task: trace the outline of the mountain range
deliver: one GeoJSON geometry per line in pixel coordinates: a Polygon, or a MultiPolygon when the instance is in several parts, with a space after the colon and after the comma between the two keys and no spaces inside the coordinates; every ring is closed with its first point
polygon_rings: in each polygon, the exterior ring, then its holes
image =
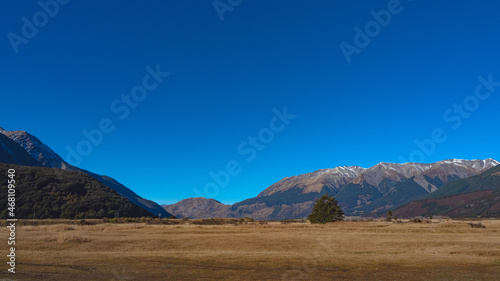
{"type": "MultiPolygon", "coordinates": [[[[399,164],[382,162],[370,168],[355,166],[342,166],[284,178],[268,187],[256,196],[231,205],[223,204],[217,200],[205,198],[188,198],[175,204],[160,206],[154,202],[143,198],[111,177],[101,175],[70,165],[49,147],[34,136],[24,131],[6,131],[0,127],[0,163],[4,163],[0,168],[6,169],[5,164],[17,166],[24,180],[21,187],[25,192],[19,203],[29,204],[20,207],[21,214],[37,218],[65,217],[70,218],[111,216],[117,212],[123,215],[138,216],[146,215],[168,217],[172,214],[179,218],[206,218],[223,217],[232,218],[249,217],[262,220],[291,219],[306,218],[311,211],[316,199],[327,193],[336,197],[347,216],[374,217],[384,215],[387,210],[393,210],[399,217],[425,215],[478,216],[500,216],[500,173],[500,163],[494,159],[476,160],[465,160],[453,159],[430,163],[409,163],[399,164]]],[[[4,183],[0,183],[2,190],[8,188],[4,183]]]]}
{"type": "Polygon", "coordinates": [[[171,215],[166,210],[156,203],[141,197],[131,190],[112,178],[104,175],[99,175],[83,169],[70,165],[49,147],[37,138],[25,131],[7,131],[0,127],[0,163],[23,165],[24,166],[35,166],[51,168],[55,168],[58,175],[64,177],[66,174],[60,171],[77,171],[88,175],[127,199],[132,203],[145,210],[152,216],[170,217],[171,215]]]}
{"type": "Polygon", "coordinates": [[[183,200],[175,204],[162,206],[168,211],[178,217],[198,218],[207,217],[242,217],[246,216],[258,219],[278,219],[305,218],[309,214],[316,199],[327,193],[336,197],[346,214],[350,216],[379,216],[390,210],[414,200],[421,199],[440,190],[447,183],[477,175],[499,165],[499,162],[493,159],[479,160],[465,160],[451,159],[428,164],[418,163],[406,163],[402,164],[386,163],[380,163],[370,168],[364,168],[356,166],[342,166],[331,169],[324,169],[309,173],[285,178],[270,186],[255,197],[230,205],[225,205],[212,199],[197,198],[183,200]]]}

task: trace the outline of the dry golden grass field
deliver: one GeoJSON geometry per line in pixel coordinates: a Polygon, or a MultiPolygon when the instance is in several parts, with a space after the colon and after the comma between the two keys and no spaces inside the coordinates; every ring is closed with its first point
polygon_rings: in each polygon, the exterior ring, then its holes
{"type": "MultiPolygon", "coordinates": [[[[17,230],[17,255],[16,274],[8,273],[5,261],[0,276],[0,280],[238,280],[500,280],[500,220],[485,220],[481,222],[486,228],[473,228],[465,221],[434,221],[426,223],[356,222],[347,221],[323,225],[312,225],[308,223],[254,222],[239,224],[213,225],[195,225],[191,223],[172,225],[138,223],[82,225],[63,221],[56,224],[19,226],[17,230]]],[[[8,234],[4,226],[0,239],[5,242],[8,234]]],[[[2,252],[4,257],[8,247],[6,241],[2,252]]]]}

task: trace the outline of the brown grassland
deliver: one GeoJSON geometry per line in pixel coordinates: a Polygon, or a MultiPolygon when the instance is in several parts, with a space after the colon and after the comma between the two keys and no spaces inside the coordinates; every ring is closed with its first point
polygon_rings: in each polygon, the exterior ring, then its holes
{"type": "MultiPolygon", "coordinates": [[[[346,221],[314,226],[308,223],[251,222],[216,225],[194,224],[185,220],[180,224],[117,223],[79,224],[71,221],[33,222],[18,226],[16,242],[17,255],[16,274],[8,274],[5,261],[0,275],[0,280],[332,280],[500,280],[500,220],[487,220],[481,221],[485,228],[471,227],[468,221],[435,220],[419,223],[399,223],[380,221],[346,221]]],[[[2,251],[4,262],[8,247],[6,227],[2,227],[0,241],[5,241],[2,251]]]]}

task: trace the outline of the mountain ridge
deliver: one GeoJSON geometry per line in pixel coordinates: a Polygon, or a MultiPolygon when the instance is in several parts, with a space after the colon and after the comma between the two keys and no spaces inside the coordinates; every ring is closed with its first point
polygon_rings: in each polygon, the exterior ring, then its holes
{"type": "Polygon", "coordinates": [[[155,216],[168,217],[172,216],[166,210],[156,203],[141,197],[131,190],[114,179],[104,175],[99,175],[89,171],[70,165],[49,147],[36,137],[29,133],[21,130],[7,131],[0,127],[0,135],[5,136],[15,142],[25,150],[40,166],[54,168],[71,171],[78,171],[89,175],[110,188],[116,191],[121,195],[128,199],[133,203],[143,208],[155,216]]]}
{"type": "Polygon", "coordinates": [[[429,194],[424,199],[413,201],[398,208],[392,213],[399,217],[432,216],[447,215],[453,217],[467,216],[472,217],[480,216],[485,217],[500,217],[500,166],[496,166],[477,175],[451,182],[443,186],[438,192],[429,194]]]}
{"type": "Polygon", "coordinates": [[[15,142],[8,137],[0,133],[0,158],[4,163],[9,164],[13,164],[29,166],[40,166],[40,164],[29,154],[21,147],[15,142]]]}

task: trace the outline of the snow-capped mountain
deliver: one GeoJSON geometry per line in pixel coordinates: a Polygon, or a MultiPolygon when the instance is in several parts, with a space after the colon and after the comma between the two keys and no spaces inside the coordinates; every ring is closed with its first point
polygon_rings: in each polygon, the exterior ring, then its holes
{"type": "MultiPolygon", "coordinates": [[[[499,162],[493,159],[479,160],[467,160],[451,159],[428,164],[422,163],[409,163],[399,164],[382,162],[370,168],[364,168],[357,166],[342,166],[331,169],[323,169],[310,173],[285,178],[273,184],[260,193],[257,197],[248,199],[234,204],[225,216],[230,217],[252,217],[256,219],[283,219],[307,217],[310,212],[316,198],[326,193],[334,195],[342,206],[347,215],[356,215],[369,216],[382,214],[388,210],[433,193],[447,183],[457,180],[477,175],[500,164],[499,162]]],[[[202,205],[197,207],[197,213],[206,215],[202,205]]],[[[180,206],[174,205],[178,215],[183,216],[180,206]]],[[[193,212],[189,212],[188,216],[193,217],[193,212]]]]}
{"type": "Polygon", "coordinates": [[[280,181],[272,185],[260,193],[257,197],[268,196],[278,192],[282,192],[292,188],[299,187],[303,188],[303,193],[316,192],[320,192],[324,186],[334,189],[339,189],[339,187],[351,182],[367,169],[356,166],[340,166],[332,169],[322,169],[314,172],[291,177],[287,177],[280,181]]]}
{"type": "Polygon", "coordinates": [[[432,216],[467,217],[485,217],[496,218],[500,217],[500,164],[478,175],[454,181],[440,187],[438,191],[430,193],[420,200],[416,200],[402,206],[394,210],[393,214],[400,218],[408,218],[418,216],[423,216],[427,217],[432,216]]]}
{"type": "Polygon", "coordinates": [[[479,160],[468,160],[452,159],[429,164],[415,163],[393,164],[395,163],[380,163],[364,171],[354,182],[358,183],[364,180],[368,183],[375,186],[379,186],[384,179],[389,179],[395,181],[399,181],[415,177],[414,181],[428,192],[432,192],[437,190],[438,186],[449,181],[450,179],[459,178],[464,178],[476,175],[499,164],[499,162],[493,159],[479,160]]]}
{"type": "Polygon", "coordinates": [[[437,185],[441,185],[454,178],[463,178],[473,176],[493,167],[500,164],[499,162],[493,159],[479,160],[468,160],[452,159],[429,164],[419,163],[409,163],[399,164],[382,162],[370,168],[364,168],[356,166],[341,166],[331,169],[323,169],[310,173],[285,178],[269,187],[258,195],[258,197],[267,196],[293,188],[299,187],[303,189],[302,193],[319,192],[325,187],[335,190],[339,190],[345,185],[350,183],[359,184],[364,182],[377,187],[384,181],[388,180],[398,182],[414,177],[414,181],[426,191],[431,192],[437,190],[437,185]]]}

